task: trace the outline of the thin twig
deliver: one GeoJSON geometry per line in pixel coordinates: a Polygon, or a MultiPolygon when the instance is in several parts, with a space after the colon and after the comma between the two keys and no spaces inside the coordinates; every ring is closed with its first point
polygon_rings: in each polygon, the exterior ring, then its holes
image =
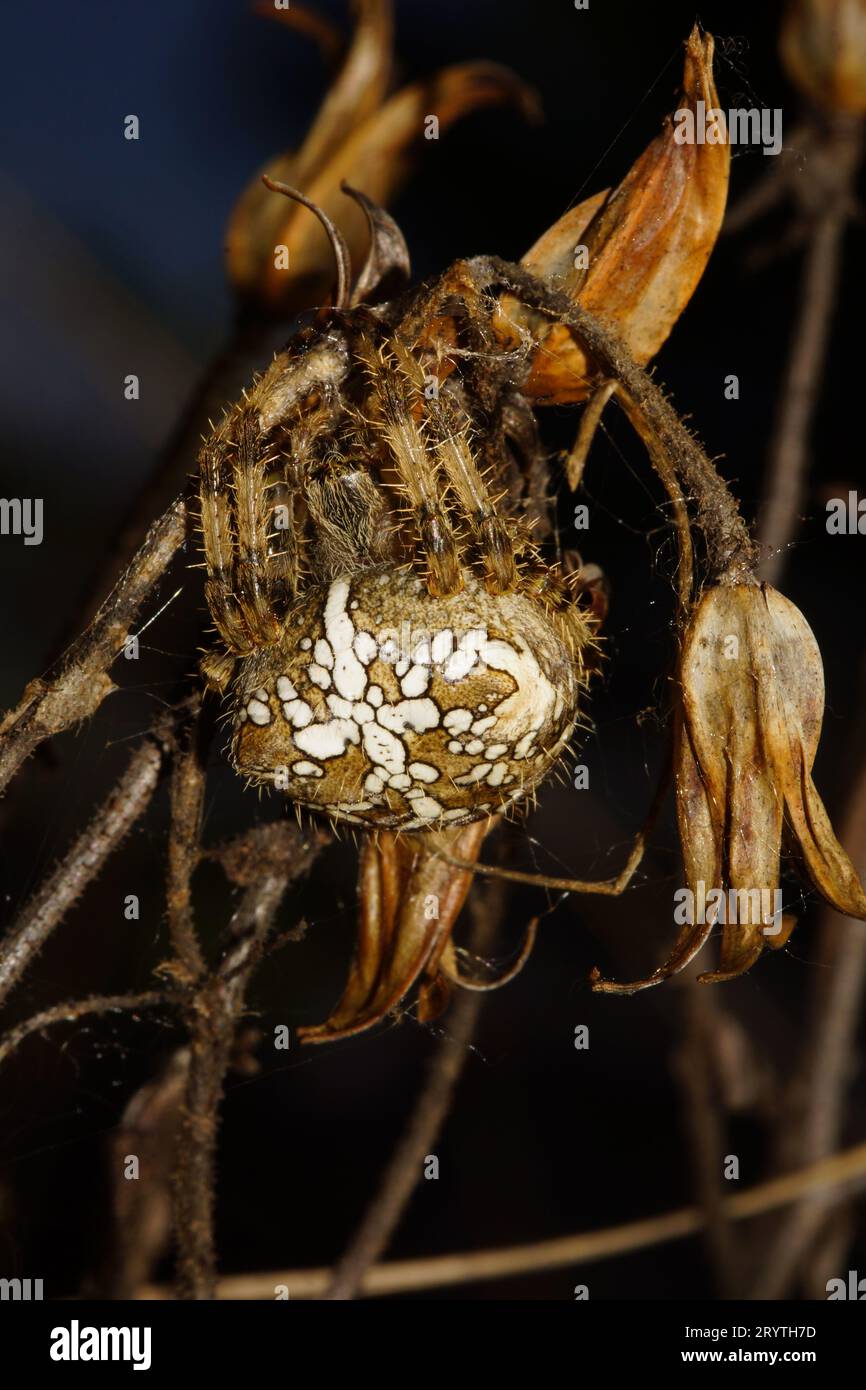
{"type": "Polygon", "coordinates": [[[125,644],[138,611],[154,584],[163,574],[187,535],[186,503],[178,498],[152,527],[133,560],[88,627],[45,675],[29,683],[17,707],[7,714],[0,725],[0,792],[7,784],[25,759],[46,739],[93,715],[105,698],[115,689],[108,671],[125,644]]]}
{"type": "Polygon", "coordinates": [[[693,977],[683,981],[682,1006],[683,1035],[675,1060],[674,1070],[683,1094],[683,1121],[689,1143],[696,1196],[704,1215],[704,1244],[720,1298],[734,1297],[738,1288],[738,1263],[731,1221],[724,1197],[723,1161],[726,1150],[726,1123],[713,1066],[713,1039],[716,1006],[709,991],[700,988],[693,977]]]}
{"type": "MultiPolygon", "coordinates": [[[[704,1215],[698,1208],[690,1207],[595,1232],[585,1232],[534,1244],[376,1265],[366,1273],[361,1290],[364,1295],[399,1293],[507,1277],[598,1261],[694,1235],[704,1228],[704,1215]]],[[[813,1191],[832,1191],[835,1202],[866,1187],[866,1142],[827,1159],[729,1197],[724,1206],[730,1220],[745,1220],[782,1207],[813,1191]]],[[[220,1281],[216,1291],[220,1299],[272,1299],[276,1287],[287,1287],[292,1298],[318,1298],[329,1285],[333,1272],[327,1268],[311,1268],[234,1276],[220,1281]]],[[[141,1298],[163,1298],[172,1296],[164,1289],[151,1285],[138,1293],[141,1298]]]]}
{"type": "Polygon", "coordinates": [[[839,288],[844,232],[855,210],[856,178],[863,151],[864,123],[859,117],[828,113],[814,114],[791,135],[791,148],[770,174],[766,175],[726,217],[725,231],[737,231],[768,210],[788,191],[796,207],[795,222],[776,250],[805,240],[807,248],[800,279],[797,314],[791,337],[791,345],[778,398],[776,418],[769,448],[764,504],[759,520],[758,542],[764,553],[760,568],[761,579],[776,584],[785,565],[788,547],[795,538],[805,493],[811,426],[825,374],[828,340],[839,288]]]}
{"type": "Polygon", "coordinates": [[[178,1293],[181,1298],[204,1299],[213,1297],[216,1275],[214,1224],[215,1159],[219,1109],[236,1026],[243,1004],[245,987],[259,957],[256,949],[269,929],[290,877],[288,868],[281,875],[273,874],[246,890],[235,920],[253,928],[243,939],[243,963],[229,984],[220,971],[196,992],[190,1009],[190,1064],[177,1148],[177,1164],[173,1182],[176,1239],[178,1243],[178,1293]]]}
{"type": "MultiPolygon", "coordinates": [[[[430,1153],[450,1110],[454,1095],[469,1054],[469,1044],[474,1033],[483,1000],[482,993],[462,992],[449,1013],[447,1028],[431,1061],[426,1081],[404,1132],[385,1168],[378,1191],[345,1252],[335,1267],[333,1280],[325,1295],[326,1300],[348,1300],[355,1297],[368,1270],[385,1251],[421,1176],[425,1157],[430,1153]]],[[[484,899],[477,895],[472,904],[476,913],[476,928],[472,945],[475,952],[484,950],[498,923],[503,899],[501,885],[494,885],[494,892],[484,899]]]]}
{"type": "MultiPolygon", "coordinates": [[[[789,1103],[784,1112],[782,1132],[777,1147],[777,1161],[785,1167],[795,1161],[817,1161],[833,1151],[841,1136],[846,1095],[851,1079],[866,980],[866,923],[826,910],[822,913],[815,962],[815,987],[808,1030],[801,1059],[791,1083],[789,1103]]],[[[782,1298],[827,1217],[827,1201],[819,1195],[799,1204],[787,1214],[762,1261],[753,1296],[760,1298],[782,1298]]],[[[861,874],[866,873],[866,763],[864,759],[846,811],[842,840],[861,874]]]]}
{"type": "Polygon", "coordinates": [[[95,1296],[116,1299],[132,1298],[140,1284],[153,1276],[154,1269],[170,1247],[172,1228],[171,1174],[175,1154],[180,1111],[188,1080],[189,1048],[182,1045],[169,1054],[156,1075],[137,1090],[128,1102],[118,1125],[108,1138],[108,1160],[112,1199],[112,1228],[109,1249],[99,1272],[95,1296]],[[139,1161],[136,1180],[130,1181],[127,1166],[131,1155],[139,1161]]]}
{"type": "Polygon", "coordinates": [[[469,1054],[469,1043],[474,1032],[483,999],[482,994],[467,992],[460,995],[449,1012],[446,1036],[439,1043],[425,1083],[405,1130],[383,1171],[379,1189],[333,1273],[333,1280],[323,1297],[329,1300],[346,1300],[354,1298],[363,1282],[366,1271],[378,1260],[386,1248],[422,1175],[425,1156],[429,1154],[450,1110],[454,1094],[469,1054]]]}
{"type": "Polygon", "coordinates": [[[813,415],[822,384],[831,321],[840,279],[842,246],[848,211],[841,205],[832,206],[820,219],[809,244],[802,273],[797,318],[779,400],[767,466],[766,501],[759,520],[758,541],[765,553],[759,570],[765,582],[776,584],[787,559],[787,548],[795,534],[805,492],[805,479],[813,415]]]}
{"type": "Polygon", "coordinates": [[[146,808],[157,785],[162,762],[162,752],[157,741],[149,737],[135,752],[125,772],[62,862],[37,891],[0,945],[0,1005],[41,949],[68,909],[80,896],[146,808]]]}
{"type": "Polygon", "coordinates": [[[321,837],[302,839],[300,832],[282,822],[250,832],[250,841],[258,858],[255,868],[242,856],[250,880],[228,929],[232,943],[217,969],[190,993],[187,1012],[190,1035],[190,1064],[177,1144],[176,1168],[173,1181],[175,1233],[178,1247],[177,1281],[179,1297],[199,1300],[213,1297],[216,1281],[216,1261],[214,1232],[215,1166],[219,1110],[237,1023],[243,1012],[246,987],[262,955],[278,909],[288,884],[307,872],[322,845],[321,837]]]}
{"type": "Polygon", "coordinates": [[[205,789],[205,773],[199,747],[201,700],[196,698],[190,719],[180,736],[184,744],[177,750],[171,779],[170,798],[172,831],[168,845],[167,898],[169,933],[177,957],[184,967],[191,983],[204,973],[205,961],[194,929],[192,909],[192,879],[201,857],[200,837],[205,789]]]}
{"type": "Polygon", "coordinates": [[[122,1012],[134,1014],[143,1009],[171,1004],[170,996],[165,990],[113,995],[98,995],[53,1006],[34,1015],[8,1031],[0,1040],[0,1063],[6,1060],[27,1037],[63,1022],[73,1022],[88,1015],[99,1015],[112,1012],[122,1012]]]}
{"type": "Polygon", "coordinates": [[[685,626],[691,607],[695,584],[694,548],[688,511],[679,481],[655,432],[650,427],[643,413],[627,393],[620,389],[617,393],[617,400],[635,430],[644,442],[653,465],[668,494],[672,506],[674,522],[677,530],[679,558],[677,577],[678,605],[678,621],[685,626]]]}
{"type": "Polygon", "coordinates": [[[694,585],[694,551],[688,510],[678,479],[657,436],[642,411],[617,381],[606,381],[599,386],[582,412],[579,430],[575,443],[566,460],[566,473],[569,486],[574,491],[580,484],[591,446],[600,425],[603,412],[609,401],[615,397],[635,430],[644,442],[653,465],[669,496],[678,537],[679,561],[677,581],[678,595],[678,616],[681,623],[685,621],[690,608],[694,585]]]}

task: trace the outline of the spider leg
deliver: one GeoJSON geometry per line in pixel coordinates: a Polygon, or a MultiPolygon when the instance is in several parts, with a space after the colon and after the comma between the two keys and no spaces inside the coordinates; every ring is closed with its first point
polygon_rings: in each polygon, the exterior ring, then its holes
{"type": "Polygon", "coordinates": [[[619,896],[627,889],[645,853],[647,830],[646,826],[635,836],[629,856],[623,868],[615,878],[599,880],[580,880],[509,869],[477,862],[473,864],[449,855],[443,857],[455,868],[470,870],[474,873],[494,878],[567,892],[612,896],[619,896]]]}
{"type": "Polygon", "coordinates": [[[268,467],[274,460],[261,436],[257,421],[249,410],[244,410],[239,418],[233,459],[233,488],[235,505],[236,557],[234,568],[234,592],[254,646],[267,646],[278,640],[282,625],[275,610],[274,572],[269,565],[269,527],[272,511],[267,477],[268,467]]]}
{"type": "MultiPolygon", "coordinates": [[[[282,627],[276,609],[281,570],[269,565],[270,488],[267,471],[272,462],[254,408],[246,401],[228,415],[202,448],[199,466],[202,529],[207,571],[205,595],[217,629],[230,655],[241,656],[277,640],[282,627]]],[[[218,660],[206,663],[205,676],[218,686],[224,684],[226,666],[218,660]]]]}
{"type": "Polygon", "coordinates": [[[414,380],[408,380],[391,353],[374,345],[369,339],[362,339],[358,350],[368,366],[374,404],[380,416],[379,429],[387,444],[403,490],[413,511],[428,566],[427,584],[431,594],[441,596],[460,592],[464,583],[457,543],[446,510],[441,501],[441,473],[439,460],[430,448],[415,412],[423,419],[423,397],[417,390],[414,380]]]}
{"type": "Polygon", "coordinates": [[[233,677],[237,662],[237,658],[230,653],[217,649],[205,650],[199,661],[199,669],[206,686],[220,695],[225,694],[233,677]]]}
{"type": "Polygon", "coordinates": [[[444,471],[452,485],[478,543],[484,565],[488,590],[492,593],[502,593],[514,588],[519,581],[512,533],[506,520],[497,513],[493,499],[481,474],[474,461],[465,429],[458,426],[443,434],[437,443],[436,450],[444,471]]]}
{"type": "Polygon", "coordinates": [[[651,803],[641,827],[635,836],[627,859],[619,873],[614,878],[598,880],[582,880],[507,869],[496,865],[488,865],[461,859],[439,850],[442,855],[451,866],[486,876],[567,892],[609,896],[619,896],[626,891],[643,859],[648,841],[663,805],[670,784],[673,768],[672,746],[669,739],[666,755],[654,791],[651,803]]]}
{"type": "MultiPolygon", "coordinates": [[[[206,598],[220,637],[231,655],[241,656],[279,639],[285,606],[298,591],[301,571],[303,517],[296,502],[315,439],[333,420],[339,389],[349,367],[345,336],[336,330],[307,340],[302,333],[298,350],[280,353],[237,406],[204,443],[199,458],[201,520],[207,572],[206,598]],[[290,438],[290,465],[274,478],[275,449],[290,438]]],[[[212,653],[201,667],[208,682],[222,689],[230,678],[230,665],[212,653]]]]}
{"type": "Polygon", "coordinates": [[[268,533],[269,553],[269,582],[273,602],[280,613],[284,612],[299,591],[303,549],[302,520],[299,514],[297,489],[286,475],[273,484],[270,501],[274,528],[268,533]]]}
{"type": "Polygon", "coordinates": [[[401,369],[415,385],[432,432],[434,454],[447,481],[453,489],[462,513],[478,546],[484,567],[488,590],[492,593],[502,593],[515,587],[518,579],[512,531],[507,522],[498,512],[485,480],[475,461],[469,441],[470,419],[454,400],[447,400],[437,393],[431,398],[422,394],[426,379],[422,365],[401,340],[393,339],[393,348],[401,369]]]}
{"type": "Polygon", "coordinates": [[[299,594],[309,551],[316,549],[309,534],[322,536],[329,527],[328,507],[322,503],[322,493],[327,490],[320,479],[330,477],[326,454],[329,442],[338,426],[343,410],[335,395],[325,389],[320,391],[318,401],[301,411],[289,430],[283,450],[287,461],[285,487],[287,495],[287,513],[290,525],[282,534],[280,547],[272,550],[272,562],[277,568],[280,583],[291,600],[299,594]]]}
{"type": "MultiPolygon", "coordinates": [[[[319,354],[310,353],[288,366],[281,356],[206,441],[200,455],[201,522],[207,568],[206,598],[218,632],[231,657],[243,656],[279,640],[285,608],[299,590],[303,548],[304,509],[298,506],[298,495],[309,472],[318,438],[333,424],[334,406],[319,354]],[[309,405],[310,391],[319,401],[309,405]],[[281,446],[287,439],[289,458],[281,446]]],[[[217,653],[209,653],[201,668],[210,685],[223,690],[231,677],[232,661],[217,653]]]]}
{"type": "Polygon", "coordinates": [[[199,456],[199,479],[201,507],[200,522],[202,531],[207,573],[205,596],[216,627],[228,651],[239,656],[250,649],[250,634],[233,590],[234,545],[232,511],[231,472],[229,457],[231,450],[231,417],[227,417],[216,431],[205,442],[199,456]]]}
{"type": "MultiPolygon", "coordinates": [[[[458,260],[433,282],[427,291],[416,298],[397,324],[397,335],[405,341],[421,341],[433,344],[448,336],[446,320],[456,315],[468,316],[477,321],[488,320],[493,311],[493,301],[486,309],[483,303],[485,293],[493,277],[487,277],[478,267],[475,261],[458,260]]],[[[442,351],[447,357],[447,345],[442,351]]]]}
{"type": "MultiPolygon", "coordinates": [[[[412,342],[414,352],[431,359],[431,369],[443,387],[440,396],[475,426],[472,458],[468,461],[477,475],[495,489],[498,510],[524,519],[519,541],[515,526],[509,526],[513,548],[533,551],[525,521],[537,527],[537,535],[548,534],[551,528],[548,458],[541,447],[533,408],[521,393],[521,383],[530,367],[530,346],[504,349],[493,327],[498,301],[494,291],[498,276],[486,262],[458,260],[413,303],[396,325],[395,339],[412,342]],[[461,368],[452,375],[458,356],[461,368]]],[[[508,560],[491,556],[494,591],[513,583],[508,560]]],[[[488,513],[472,504],[470,513],[482,525],[488,513]]],[[[493,533],[486,544],[491,551],[501,549],[501,537],[493,533]]],[[[467,460],[453,460],[465,478],[467,460]]]]}

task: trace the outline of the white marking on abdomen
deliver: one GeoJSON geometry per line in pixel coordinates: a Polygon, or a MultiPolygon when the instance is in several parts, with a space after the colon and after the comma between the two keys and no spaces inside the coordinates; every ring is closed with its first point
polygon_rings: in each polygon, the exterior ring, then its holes
{"type": "Polygon", "coordinates": [[[356,701],[361,700],[366,690],[367,678],[365,669],[353,651],[349,649],[341,652],[336,656],[333,672],[334,685],[340,695],[349,700],[356,701]]]}
{"type": "Polygon", "coordinates": [[[404,770],[406,754],[404,746],[400,740],[387,730],[380,727],[376,724],[371,723],[363,726],[363,744],[364,750],[370,761],[390,774],[398,773],[404,770]]]}
{"type": "Polygon", "coordinates": [[[422,762],[414,762],[409,765],[408,771],[415,780],[431,783],[439,779],[439,772],[437,768],[429,764],[422,762]]]}
{"type": "Polygon", "coordinates": [[[260,726],[267,725],[271,720],[271,712],[269,706],[261,700],[257,698],[253,698],[248,701],[246,708],[252,722],[260,726]]]}
{"type": "Polygon", "coordinates": [[[311,725],[297,732],[294,736],[294,742],[300,750],[323,760],[343,755],[349,743],[357,744],[359,740],[359,728],[353,720],[333,719],[325,723],[311,725]]]}
{"type": "Polygon", "coordinates": [[[408,727],[419,733],[437,727],[440,722],[440,711],[430,698],[403,700],[394,705],[382,706],[377,713],[377,719],[380,724],[396,733],[404,733],[408,727]]]}
{"type": "Polygon", "coordinates": [[[285,719],[296,729],[301,729],[310,724],[313,718],[313,713],[309,704],[303,700],[294,699],[283,704],[282,708],[285,719]]]}
{"type": "Polygon", "coordinates": [[[400,682],[403,695],[409,698],[414,698],[424,695],[428,687],[430,679],[430,668],[423,665],[413,665],[400,682]]]}

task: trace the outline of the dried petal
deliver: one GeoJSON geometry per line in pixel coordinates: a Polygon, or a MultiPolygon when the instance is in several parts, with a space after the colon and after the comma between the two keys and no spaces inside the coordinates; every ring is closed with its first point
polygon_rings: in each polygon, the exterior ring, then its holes
{"type": "Polygon", "coordinates": [[[338,26],[325,16],[295,0],[286,8],[276,8],[272,0],[259,0],[254,9],[258,16],[272,20],[309,38],[316,44],[329,70],[336,68],[344,57],[346,45],[345,37],[338,26]]]}
{"type": "MultiPolygon", "coordinates": [[[[261,172],[305,191],[314,176],[345,139],[346,132],[364,121],[380,107],[390,82],[393,34],[392,7],[390,0],[358,0],[356,26],[343,63],[320,108],[299,153],[287,153],[271,160],[261,172]]],[[[243,295],[256,294],[265,265],[273,263],[274,246],[284,243],[278,232],[286,222],[286,212],[273,197],[269,197],[258,176],[251,181],[235,205],[227,231],[227,271],[234,288],[243,295]]],[[[291,24],[299,15],[280,12],[291,24]]]]}
{"type": "MultiPolygon", "coordinates": [[[[441,133],[465,113],[485,106],[514,103],[526,108],[531,99],[529,91],[509,70],[487,62],[454,66],[423,82],[402,90],[349,136],[305,190],[343,230],[354,263],[362,260],[369,239],[364,213],[341,195],[341,185],[345,182],[364,191],[375,203],[386,204],[404,183],[423,135],[426,116],[436,115],[441,133]]],[[[278,230],[275,242],[288,247],[291,278],[317,286],[317,297],[322,296],[330,277],[319,234],[309,223],[290,216],[278,230]]],[[[264,298],[276,302],[285,289],[286,275],[274,266],[272,242],[264,266],[264,298]]]]}
{"type": "MultiPolygon", "coordinates": [[[[595,195],[567,213],[525,255],[522,263],[614,327],[641,366],[650,360],[661,347],[695,290],[721,227],[727,194],[730,154],[727,143],[676,143],[672,116],[613,193],[595,195]],[[574,254],[579,244],[586,248],[586,269],[574,254]]],[[[566,403],[585,400],[597,375],[592,364],[567,329],[522,306],[511,296],[502,296],[499,329],[503,341],[514,345],[528,329],[540,342],[524,389],[541,403],[566,403]]],[[[694,28],[686,47],[681,109],[696,111],[698,101],[709,111],[716,107],[717,97],[712,76],[713,39],[694,28]]]]}
{"type": "Polygon", "coordinates": [[[341,1000],[325,1024],[299,1031],[304,1041],[314,1043],[328,1042],[364,1031],[391,1012],[423,974],[418,1017],[432,1018],[447,999],[447,980],[440,977],[439,963],[449,946],[451,933],[471,885],[472,872],[449,865],[443,854],[474,863],[494,820],[485,820],[445,832],[429,832],[409,837],[383,832],[368,839],[362,854],[359,888],[361,910],[357,948],[349,980],[341,1000]]]}
{"type": "Polygon", "coordinates": [[[532,91],[509,70],[494,63],[459,64],[399,92],[382,104],[391,41],[390,6],[367,0],[361,11],[361,21],[345,65],[299,154],[274,157],[242,194],[231,219],[227,236],[229,277],[237,291],[283,312],[324,301],[331,283],[331,265],[322,233],[294,208],[278,204],[261,184],[261,174],[299,188],[339,226],[348,243],[353,263],[361,263],[369,245],[368,225],[363,211],[342,195],[343,182],[363,191],[374,203],[385,204],[395,195],[409,174],[415,152],[423,142],[426,119],[436,116],[440,133],[469,111],[492,105],[513,104],[534,119],[538,103],[532,91]],[[275,247],[288,249],[288,273],[276,263],[275,247]]]}
{"type": "Polygon", "coordinates": [[[356,0],[357,20],[348,52],[335,82],[331,85],[308,133],[295,164],[294,175],[305,184],[343,144],[347,130],[351,130],[379,109],[389,88],[393,63],[393,6],[390,0],[356,0]]]}

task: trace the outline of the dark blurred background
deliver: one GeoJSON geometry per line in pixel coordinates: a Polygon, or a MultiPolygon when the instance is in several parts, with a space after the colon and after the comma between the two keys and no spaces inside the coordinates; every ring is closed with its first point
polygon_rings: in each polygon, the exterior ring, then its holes
{"type": "MultiPolygon", "coordinates": [[[[92,3],[6,7],[0,193],[2,496],[44,497],[46,534],[40,548],[1,538],[0,705],[11,705],[75,623],[87,585],[204,368],[229,333],[230,301],[222,266],[223,229],[239,191],[270,154],[299,145],[326,84],[312,46],[253,15],[241,0],[178,0],[141,6],[92,3]],[[125,114],[140,116],[140,141],[123,140],[125,114]],[[141,400],[124,400],[123,378],[141,376],[141,400]]],[[[441,1180],[421,1183],[389,1253],[407,1256],[519,1243],[627,1221],[693,1201],[682,1100],[672,1069],[682,1034],[682,993],[672,984],[629,999],[594,998],[585,982],[590,968],[634,976],[663,959],[671,938],[670,904],[679,873],[672,816],[662,821],[636,888],[620,901],[567,898],[545,920],[535,952],[519,980],[488,999],[451,1118],[438,1144],[441,1180]],[[589,1024],[590,1050],[574,1050],[574,1028],[589,1024]]],[[[540,91],[547,120],[533,129],[505,110],[475,114],[421,149],[416,172],[394,207],[421,277],[478,251],[515,258],[573,202],[620,179],[673,107],[693,4],[596,0],[582,13],[568,0],[396,0],[399,82],[470,57],[505,62],[540,91]]],[[[221,1132],[218,1233],[222,1272],[323,1264],[336,1257],[363,1211],[448,1018],[427,1028],[412,1020],[334,1047],[281,1054],[263,1043],[259,1076],[230,1083],[221,1132]]],[[[580,549],[610,576],[609,661],[592,697],[585,750],[590,792],[551,784],[524,827],[507,832],[522,866],[601,877],[617,870],[651,796],[662,743],[658,711],[670,671],[673,550],[660,526],[659,495],[637,443],[615,418],[594,450],[586,483],[592,519],[580,549]]],[[[158,1020],[135,1024],[101,1021],[30,1041],[4,1073],[0,1095],[0,1274],[45,1277],[47,1295],[80,1292],[103,1258],[107,1140],[127,1101],[177,1041],[158,1020]]],[[[781,232],[783,217],[720,243],[694,299],[657,360],[657,372],[753,515],[795,299],[797,256],[773,258],[758,274],[743,264],[747,246],[781,232]],[[739,376],[740,400],[724,400],[724,378],[739,376]]],[[[823,498],[863,485],[862,445],[855,428],[862,321],[861,234],[851,242],[816,428],[808,512],[783,585],[813,626],[825,658],[829,709],[815,777],[831,811],[841,807],[859,743],[866,627],[859,539],[826,536],[823,498]]],[[[2,805],[1,891],[8,920],[69,844],[181,672],[191,670],[202,611],[199,574],[180,564],[149,603],[152,614],[182,585],[183,595],[147,631],[139,664],[119,662],[121,687],[93,722],[29,764],[2,805]]],[[[146,986],[163,952],[165,792],[70,917],[17,992],[9,1019],[89,991],[146,986]],[[140,921],[124,920],[123,898],[140,894],[140,921]]],[[[356,848],[351,839],[334,845],[283,916],[309,919],[306,941],[275,956],[251,991],[262,1029],[322,1021],[341,990],[353,946],[356,848]]],[[[588,1283],[592,1299],[711,1298],[714,1289],[695,1239],[602,1263],[420,1297],[570,1299],[575,1283],[588,1283]]],[[[785,902],[802,920],[787,949],[722,990],[736,1025],[780,1075],[802,1033],[815,897],[788,879],[785,902]]],[[[781,107],[790,131],[800,103],[777,64],[777,4],[705,3],[696,15],[716,37],[720,104],[781,107]]],[[[208,841],[278,812],[248,793],[218,757],[208,786],[208,841]]],[[[731,1134],[745,1186],[765,1175],[766,1127],[746,1111],[731,1134]]],[[[514,949],[526,920],[556,895],[510,890],[502,955],[514,949]]],[[[215,935],[231,909],[218,871],[201,873],[201,921],[215,935]]],[[[747,149],[733,160],[732,200],[764,174],[770,159],[747,149]]],[[[560,409],[543,418],[552,451],[571,442],[576,416],[560,409]]],[[[859,1078],[849,1137],[863,1138],[863,1077],[859,1078]]]]}

